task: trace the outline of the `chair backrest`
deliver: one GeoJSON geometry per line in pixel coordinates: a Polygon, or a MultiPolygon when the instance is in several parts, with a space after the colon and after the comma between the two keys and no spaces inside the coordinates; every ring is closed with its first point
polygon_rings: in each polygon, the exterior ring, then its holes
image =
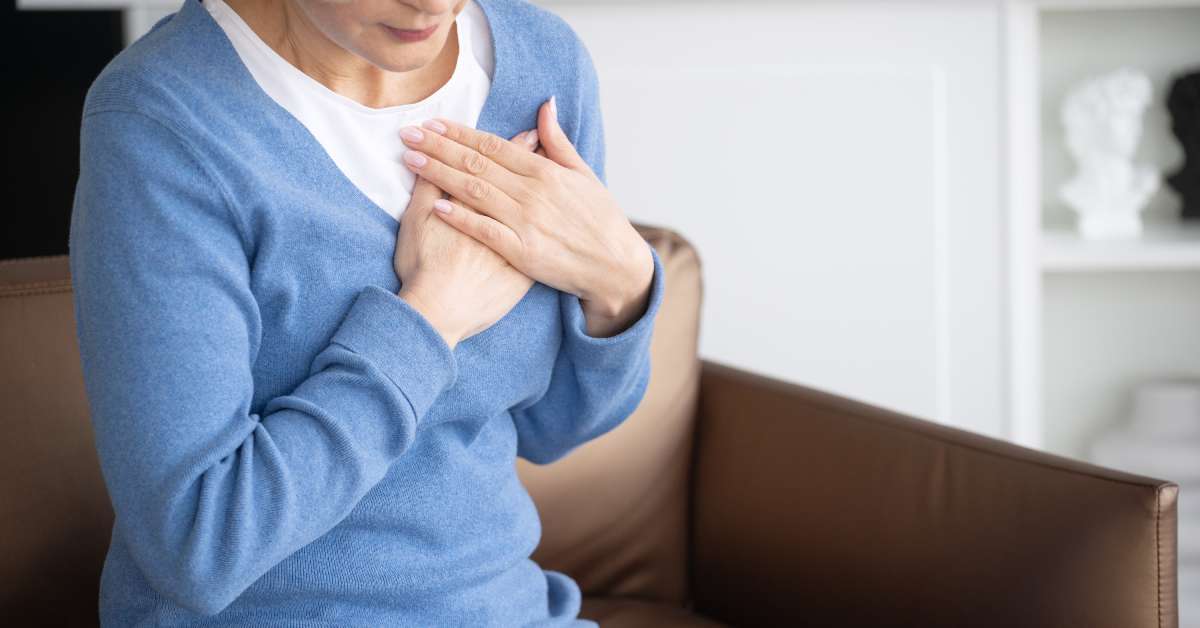
{"type": "Polygon", "coordinates": [[[0,261],[0,500],[0,584],[0,615],[17,624],[95,625],[100,572],[110,539],[113,513],[100,470],[91,429],[81,373],[67,256],[55,256],[0,261]]]}
{"type": "Polygon", "coordinates": [[[518,458],[518,472],[537,505],[543,524],[543,537],[532,558],[544,568],[560,570],[576,579],[585,595],[625,595],[680,605],[688,598],[687,583],[688,524],[693,427],[699,388],[701,362],[698,353],[699,322],[703,288],[700,261],[696,249],[675,230],[633,224],[658,252],[665,269],[665,292],[652,336],[650,384],[637,410],[614,430],[582,446],[554,464],[539,466],[518,458]]]}
{"type": "MultiPolygon", "coordinates": [[[[0,613],[8,622],[82,626],[96,624],[99,577],[110,538],[113,516],[94,445],[79,358],[67,255],[0,261],[0,556],[0,613]]],[[[641,405],[621,426],[550,465],[538,466],[518,458],[518,471],[538,506],[544,534],[533,559],[544,567],[570,573],[588,594],[632,595],[679,603],[686,597],[687,502],[693,420],[699,378],[697,344],[701,289],[699,259],[691,245],[673,230],[634,223],[636,228],[658,251],[666,272],[666,292],[653,335],[651,384],[641,405]]]]}

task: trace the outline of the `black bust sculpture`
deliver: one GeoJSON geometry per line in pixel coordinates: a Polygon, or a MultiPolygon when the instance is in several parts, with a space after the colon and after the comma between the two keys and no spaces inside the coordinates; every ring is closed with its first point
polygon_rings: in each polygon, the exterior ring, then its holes
{"type": "Polygon", "coordinates": [[[1200,70],[1177,77],[1173,82],[1167,95],[1167,106],[1172,118],[1172,129],[1183,149],[1185,157],[1182,167],[1167,178],[1168,183],[1183,199],[1182,218],[1186,220],[1200,220],[1200,70]]]}

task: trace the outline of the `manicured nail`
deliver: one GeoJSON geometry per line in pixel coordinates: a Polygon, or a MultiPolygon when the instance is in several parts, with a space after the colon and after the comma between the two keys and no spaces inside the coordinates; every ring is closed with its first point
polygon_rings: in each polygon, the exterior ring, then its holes
{"type": "Polygon", "coordinates": [[[409,150],[404,153],[403,154],[402,158],[408,163],[416,167],[423,167],[428,161],[427,157],[418,151],[413,150],[409,150]]]}
{"type": "Polygon", "coordinates": [[[536,128],[532,130],[527,132],[525,139],[526,144],[531,148],[536,147],[539,140],[538,132],[536,128]]]}
{"type": "Polygon", "coordinates": [[[451,203],[445,199],[436,199],[433,203],[433,207],[437,210],[443,213],[450,213],[453,207],[451,203]]]}
{"type": "Polygon", "coordinates": [[[415,142],[419,142],[423,139],[424,135],[418,127],[412,126],[405,126],[400,131],[401,136],[408,140],[415,142]]]}
{"type": "Polygon", "coordinates": [[[433,119],[430,119],[423,122],[421,125],[439,134],[444,134],[448,129],[444,124],[437,120],[433,119]]]}
{"type": "Polygon", "coordinates": [[[557,112],[555,96],[553,94],[550,99],[550,105],[549,105],[551,113],[557,121],[557,112]]]}

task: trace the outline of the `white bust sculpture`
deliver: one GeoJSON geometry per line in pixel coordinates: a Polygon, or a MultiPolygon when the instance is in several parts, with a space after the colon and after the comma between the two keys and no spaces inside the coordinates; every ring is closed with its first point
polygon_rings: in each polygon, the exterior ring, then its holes
{"type": "Polygon", "coordinates": [[[1134,165],[1132,158],[1141,136],[1143,112],[1150,102],[1152,90],[1150,79],[1141,73],[1126,68],[1087,81],[1071,90],[1063,104],[1061,114],[1067,137],[1067,147],[1077,163],[1076,175],[1059,188],[1059,198],[1077,213],[1079,232],[1088,240],[1137,236],[1141,232],[1142,224],[1140,212],[1148,199],[1158,188],[1161,178],[1157,169],[1147,165],[1134,165]]]}

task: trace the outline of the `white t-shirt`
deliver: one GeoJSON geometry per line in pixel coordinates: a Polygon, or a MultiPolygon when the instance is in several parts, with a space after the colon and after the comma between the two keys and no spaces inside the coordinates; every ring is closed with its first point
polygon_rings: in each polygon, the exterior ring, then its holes
{"type": "Polygon", "coordinates": [[[325,86],[290,63],[261,39],[237,13],[222,0],[203,0],[214,20],[222,27],[243,62],[263,90],[302,123],[323,147],[347,178],[380,207],[399,220],[409,202],[416,177],[403,163],[401,156],[408,149],[400,139],[399,128],[416,124],[433,117],[443,117],[471,127],[475,126],[490,89],[494,63],[494,48],[486,17],[474,0],[470,0],[456,18],[459,49],[457,64],[449,81],[428,97],[416,103],[379,108],[368,107],[325,86]]]}

